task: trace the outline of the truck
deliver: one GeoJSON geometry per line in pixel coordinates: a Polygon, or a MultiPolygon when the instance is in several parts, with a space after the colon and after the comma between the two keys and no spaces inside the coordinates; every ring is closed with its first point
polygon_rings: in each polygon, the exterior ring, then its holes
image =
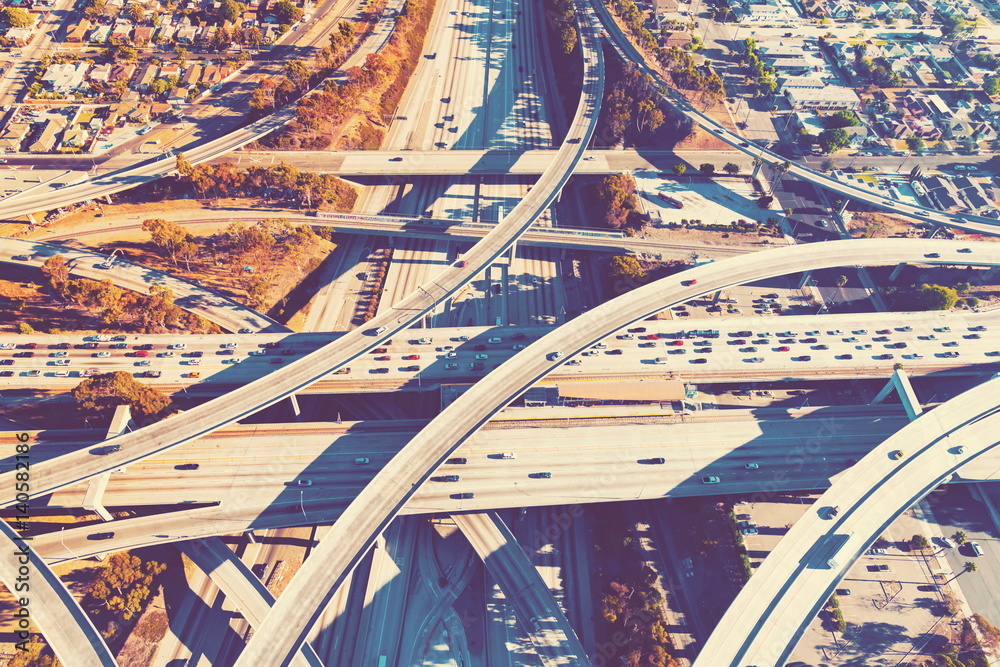
{"type": "Polygon", "coordinates": [[[665,193],[659,192],[658,197],[663,201],[681,210],[684,207],[683,202],[667,195],[665,193]]]}
{"type": "Polygon", "coordinates": [[[667,357],[658,357],[654,359],[653,363],[658,364],[665,364],[669,361],[667,357]]]}

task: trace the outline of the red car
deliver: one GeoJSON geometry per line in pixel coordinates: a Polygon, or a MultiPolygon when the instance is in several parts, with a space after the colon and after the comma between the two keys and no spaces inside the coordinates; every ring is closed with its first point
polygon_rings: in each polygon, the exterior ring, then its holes
{"type": "Polygon", "coordinates": [[[682,284],[686,286],[692,286],[697,284],[697,280],[696,279],[693,279],[685,281],[682,284]]]}
{"type": "Polygon", "coordinates": [[[391,356],[387,355],[385,356],[381,356],[377,357],[376,356],[374,360],[379,361],[387,361],[391,360],[391,356]]]}
{"type": "Polygon", "coordinates": [[[790,348],[787,346],[782,346],[777,348],[777,351],[786,352],[790,351],[790,348]]]}
{"type": "Polygon", "coordinates": [[[404,360],[418,360],[420,359],[420,355],[416,354],[412,354],[410,355],[406,355],[401,358],[404,360]]]}
{"type": "Polygon", "coordinates": [[[675,340],[670,342],[671,347],[672,346],[682,346],[683,344],[683,340],[675,340]]]}
{"type": "Polygon", "coordinates": [[[387,348],[383,347],[379,347],[381,348],[375,348],[372,352],[372,353],[377,354],[383,354],[387,352],[387,348]]]}
{"type": "Polygon", "coordinates": [[[459,268],[464,268],[467,266],[468,262],[464,260],[461,260],[457,262],[456,266],[459,268]]]}
{"type": "Polygon", "coordinates": [[[135,352],[135,356],[138,357],[147,357],[149,353],[145,350],[139,350],[135,352]]]}

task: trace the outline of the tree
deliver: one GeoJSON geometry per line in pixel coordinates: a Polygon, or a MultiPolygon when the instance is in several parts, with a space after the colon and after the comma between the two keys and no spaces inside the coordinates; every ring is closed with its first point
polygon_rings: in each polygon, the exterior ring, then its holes
{"type": "Polygon", "coordinates": [[[116,371],[112,373],[95,375],[82,381],[71,392],[80,409],[86,412],[100,416],[109,416],[118,405],[130,405],[133,413],[136,417],[159,416],[167,410],[171,402],[169,398],[157,390],[135,380],[130,373],[123,371],[116,371]]]}
{"type": "Polygon", "coordinates": [[[253,26],[247,34],[247,46],[252,49],[258,49],[263,42],[263,33],[257,26],[253,26]]]}
{"type": "Polygon", "coordinates": [[[130,3],[125,9],[125,13],[133,22],[137,24],[141,23],[144,17],[145,13],[143,6],[137,3],[130,3]]]}
{"type": "Polygon", "coordinates": [[[64,255],[58,254],[47,259],[41,267],[41,271],[46,278],[49,286],[56,291],[60,291],[63,285],[69,278],[69,269],[64,255]]]}
{"type": "Polygon", "coordinates": [[[142,224],[142,229],[150,233],[151,240],[176,266],[177,254],[183,246],[188,257],[192,257],[197,251],[196,245],[193,251],[185,246],[194,246],[192,235],[175,222],[162,219],[147,219],[142,224]]]}
{"type": "Polygon", "coordinates": [[[963,567],[963,573],[973,573],[977,571],[978,567],[976,562],[966,561],[963,567]]]}
{"type": "Polygon", "coordinates": [[[825,129],[832,129],[846,127],[854,127],[862,124],[856,113],[852,110],[840,110],[822,118],[822,124],[825,129]]]}
{"type": "Polygon", "coordinates": [[[672,169],[676,175],[680,176],[685,174],[687,170],[687,166],[683,163],[677,163],[672,166],[672,169]]]}
{"type": "Polygon", "coordinates": [[[955,284],[954,288],[958,293],[963,294],[968,292],[971,288],[971,283],[964,281],[960,281],[955,284]]]}
{"type": "Polygon", "coordinates": [[[19,334],[24,335],[30,335],[36,333],[35,329],[27,322],[20,322],[18,326],[19,328],[19,334]]]}
{"type": "Polygon", "coordinates": [[[832,153],[848,145],[850,140],[846,131],[842,128],[826,129],[818,135],[817,140],[821,149],[825,153],[832,153]]]}
{"type": "Polygon", "coordinates": [[[954,289],[938,285],[923,284],[917,294],[916,301],[918,306],[924,310],[948,310],[954,307],[958,299],[958,294],[954,289]]]}
{"type": "Polygon", "coordinates": [[[971,21],[965,18],[958,13],[950,13],[943,16],[940,22],[942,36],[949,40],[953,39],[967,32],[971,32],[977,23],[976,21],[971,21]]]}
{"type": "Polygon", "coordinates": [[[849,278],[845,275],[840,275],[838,278],[837,282],[837,286],[839,287],[843,287],[849,282],[849,278]]]}
{"type": "Polygon", "coordinates": [[[960,530],[953,534],[952,539],[960,546],[964,544],[967,540],[967,534],[963,531],[960,530]]]}
{"type": "Polygon", "coordinates": [[[765,209],[769,208],[774,199],[773,196],[767,195],[763,195],[757,199],[757,203],[760,208],[765,209]]]}
{"type": "Polygon", "coordinates": [[[919,151],[924,149],[926,145],[925,141],[921,137],[917,136],[911,136],[906,139],[906,143],[908,147],[911,151],[919,151]]]}
{"type": "Polygon", "coordinates": [[[984,79],[983,89],[988,95],[993,96],[1000,94],[1000,78],[992,76],[989,76],[984,79]]]}
{"type": "Polygon", "coordinates": [[[734,175],[739,174],[740,168],[736,163],[729,162],[724,165],[723,169],[727,174],[734,175]]]}
{"type": "Polygon", "coordinates": [[[611,258],[609,262],[609,275],[614,278],[630,278],[639,281],[645,280],[647,276],[646,272],[635,257],[624,255],[619,255],[611,258]]]}
{"type": "Polygon", "coordinates": [[[35,19],[28,11],[15,7],[5,7],[0,13],[0,21],[14,28],[28,28],[35,25],[35,19]]]}
{"type": "Polygon", "coordinates": [[[931,545],[926,538],[926,537],[920,534],[915,534],[910,541],[911,547],[915,550],[922,550],[927,548],[931,545]]]}
{"type": "Polygon", "coordinates": [[[222,20],[234,23],[239,19],[246,10],[246,5],[243,4],[234,0],[222,0],[219,10],[219,16],[222,20]]]}
{"type": "Polygon", "coordinates": [[[282,0],[274,6],[273,13],[279,24],[285,24],[289,25],[298,21],[303,16],[303,10],[289,0],[282,0]]]}
{"type": "Polygon", "coordinates": [[[824,160],[821,166],[821,171],[825,172],[832,171],[837,169],[837,163],[833,159],[827,158],[829,159],[824,160]]]}

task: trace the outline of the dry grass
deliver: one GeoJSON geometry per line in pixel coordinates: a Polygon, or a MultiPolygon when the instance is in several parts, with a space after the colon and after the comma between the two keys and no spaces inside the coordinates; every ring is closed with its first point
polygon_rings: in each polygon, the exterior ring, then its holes
{"type": "Polygon", "coordinates": [[[149,605],[140,617],[116,657],[119,665],[127,665],[131,667],[146,667],[152,664],[159,645],[169,629],[169,620],[164,608],[164,596],[161,588],[151,600],[149,605]]]}
{"type": "Polygon", "coordinates": [[[851,236],[858,238],[880,238],[906,236],[914,233],[916,229],[911,221],[895,215],[878,212],[864,212],[862,213],[852,213],[848,226],[848,230],[851,236]]]}

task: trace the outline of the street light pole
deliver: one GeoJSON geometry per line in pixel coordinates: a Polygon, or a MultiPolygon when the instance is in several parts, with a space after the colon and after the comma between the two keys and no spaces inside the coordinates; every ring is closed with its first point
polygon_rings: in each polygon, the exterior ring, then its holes
{"type": "Polygon", "coordinates": [[[65,530],[65,526],[62,526],[60,530],[60,541],[63,548],[73,556],[75,560],[80,560],[80,558],[65,544],[63,531],[65,530]]]}
{"type": "Polygon", "coordinates": [[[300,490],[300,511],[301,511],[304,518],[307,518],[304,509],[304,490],[300,490]]]}

